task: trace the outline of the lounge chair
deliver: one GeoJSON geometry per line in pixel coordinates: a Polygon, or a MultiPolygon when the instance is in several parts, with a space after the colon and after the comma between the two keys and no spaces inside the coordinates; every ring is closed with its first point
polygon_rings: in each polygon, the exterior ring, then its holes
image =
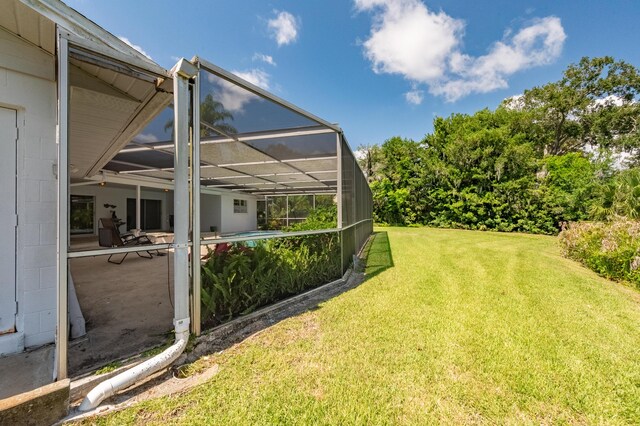
{"type": "MultiPolygon", "coordinates": [[[[112,218],[101,218],[100,222],[102,226],[99,230],[99,245],[102,247],[122,247],[152,244],[152,241],[144,234],[137,236],[132,233],[127,233],[121,234],[115,225],[112,218]]],[[[115,254],[109,255],[108,262],[116,264],[120,264],[125,260],[129,253],[125,253],[124,257],[119,262],[111,259],[115,254]]],[[[147,250],[145,255],[139,252],[136,252],[137,256],[149,259],[153,258],[151,251],[147,250]]],[[[159,254],[159,253],[156,249],[156,253],[159,254]]]]}

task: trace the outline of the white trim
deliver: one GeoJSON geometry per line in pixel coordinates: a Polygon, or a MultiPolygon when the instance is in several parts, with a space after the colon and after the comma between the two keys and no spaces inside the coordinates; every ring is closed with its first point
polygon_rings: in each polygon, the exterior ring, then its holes
{"type": "Polygon", "coordinates": [[[58,89],[58,124],[57,139],[58,155],[57,180],[58,184],[57,205],[57,283],[56,297],[57,301],[56,354],[56,360],[54,378],[58,380],[67,378],[68,374],[67,352],[68,348],[68,266],[69,228],[68,205],[69,195],[68,164],[69,87],[68,56],[68,41],[58,29],[57,33],[58,61],[58,73],[57,77],[58,89]]]}

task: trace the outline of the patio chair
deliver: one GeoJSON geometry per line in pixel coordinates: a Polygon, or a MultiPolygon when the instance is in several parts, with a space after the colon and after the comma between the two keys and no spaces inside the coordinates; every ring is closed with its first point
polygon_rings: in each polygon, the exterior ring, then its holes
{"type": "MultiPolygon", "coordinates": [[[[152,241],[144,234],[136,236],[132,233],[127,233],[121,234],[115,225],[112,218],[101,218],[100,222],[102,226],[99,230],[99,245],[102,247],[122,247],[152,244],[152,241]]],[[[108,259],[108,263],[120,264],[125,260],[129,253],[125,253],[124,257],[119,262],[111,259],[115,254],[110,255],[108,259]]],[[[137,256],[149,259],[153,258],[151,251],[147,250],[145,255],[139,252],[136,252],[137,256]]],[[[159,255],[158,249],[154,251],[159,255]]]]}

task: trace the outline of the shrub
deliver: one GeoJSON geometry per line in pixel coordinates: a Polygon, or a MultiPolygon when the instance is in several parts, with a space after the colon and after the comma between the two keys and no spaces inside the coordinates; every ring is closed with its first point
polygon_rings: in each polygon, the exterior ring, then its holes
{"type": "Polygon", "coordinates": [[[254,247],[247,247],[240,243],[230,244],[228,250],[215,253],[210,250],[208,260],[201,266],[202,282],[201,299],[204,328],[214,326],[240,315],[247,314],[258,308],[331,281],[341,275],[340,241],[338,233],[328,233],[308,236],[288,237],[257,241],[254,247]]]}
{"type": "Polygon", "coordinates": [[[602,276],[617,280],[625,280],[633,283],[640,288],[640,222],[616,216],[611,222],[583,222],[571,223],[558,235],[565,256],[581,262],[602,276]]]}
{"type": "Polygon", "coordinates": [[[334,205],[317,207],[311,211],[304,221],[293,224],[283,230],[288,232],[327,229],[337,228],[337,205],[333,204],[334,205]]]}

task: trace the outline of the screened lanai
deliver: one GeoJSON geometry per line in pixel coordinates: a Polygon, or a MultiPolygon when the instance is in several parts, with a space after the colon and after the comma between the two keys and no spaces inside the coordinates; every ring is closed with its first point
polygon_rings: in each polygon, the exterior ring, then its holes
{"type": "MultiPolygon", "coordinates": [[[[163,327],[171,329],[166,307],[175,305],[175,310],[184,312],[184,293],[178,287],[186,285],[191,295],[186,323],[184,314],[174,314],[174,323],[190,324],[191,331],[196,334],[231,318],[209,303],[212,297],[201,272],[212,258],[224,258],[239,247],[241,255],[261,250],[270,255],[284,246],[311,244],[317,249],[330,247],[324,258],[330,267],[317,276],[316,286],[338,278],[348,270],[352,260],[372,230],[370,190],[340,127],[303,110],[253,84],[201,59],[181,60],[167,76],[150,78],[149,73],[118,66],[120,59],[76,54],[72,47],[69,64],[71,77],[74,67],[82,66],[98,76],[107,69],[122,79],[124,75],[133,79],[130,86],[155,87],[155,102],[127,112],[130,118],[122,121],[136,124],[136,132],[102,138],[113,143],[94,149],[101,157],[81,157],[94,143],[90,130],[77,123],[89,106],[93,117],[100,116],[102,108],[111,107],[109,121],[119,109],[118,104],[99,102],[74,110],[74,95],[69,105],[68,192],[60,194],[66,198],[93,195],[99,211],[94,213],[93,229],[97,233],[107,211],[123,217],[126,230],[145,231],[145,201],[156,200],[163,204],[160,223],[142,244],[118,246],[70,238],[60,251],[61,261],[84,280],[85,290],[80,289],[80,303],[101,310],[103,305],[82,301],[93,294],[92,285],[103,293],[128,291],[138,295],[145,275],[161,282],[144,290],[163,297],[156,304],[166,306],[152,317],[162,317],[163,327]],[[335,205],[337,219],[330,228],[296,232],[246,232],[258,230],[260,208],[267,217],[279,200],[286,200],[283,217],[272,217],[284,226],[301,221],[317,206],[335,205]],[[119,268],[132,271],[121,275],[107,261],[107,256],[121,257],[129,256],[119,268]],[[305,208],[292,208],[294,200],[304,200],[305,208]],[[95,276],[98,267],[107,272],[95,276]]],[[[59,350],[59,371],[65,371],[66,355],[67,347],[59,350]]],[[[62,210],[68,219],[63,233],[69,234],[71,212],[62,210]]],[[[130,327],[118,321],[123,331],[118,338],[124,340],[130,327]]],[[[298,292],[311,282],[301,277],[298,292]]],[[[59,274],[59,289],[65,286],[64,272],[59,274]]],[[[134,309],[143,313],[143,295],[134,309]]],[[[101,347],[112,348],[116,342],[104,340],[101,347]]],[[[145,315],[139,322],[144,325],[155,319],[145,315]]],[[[123,294],[118,303],[127,304],[127,296],[123,294]]]]}
{"type": "MultiPolygon", "coordinates": [[[[200,143],[199,156],[200,162],[199,173],[201,189],[220,189],[259,196],[286,194],[336,194],[338,190],[338,154],[341,142],[341,129],[265,92],[252,84],[196,58],[195,62],[200,65],[199,91],[195,93],[199,98],[200,143]]],[[[104,167],[103,171],[125,175],[149,177],[173,181],[174,145],[172,138],[173,113],[172,105],[160,114],[104,167]]]]}

